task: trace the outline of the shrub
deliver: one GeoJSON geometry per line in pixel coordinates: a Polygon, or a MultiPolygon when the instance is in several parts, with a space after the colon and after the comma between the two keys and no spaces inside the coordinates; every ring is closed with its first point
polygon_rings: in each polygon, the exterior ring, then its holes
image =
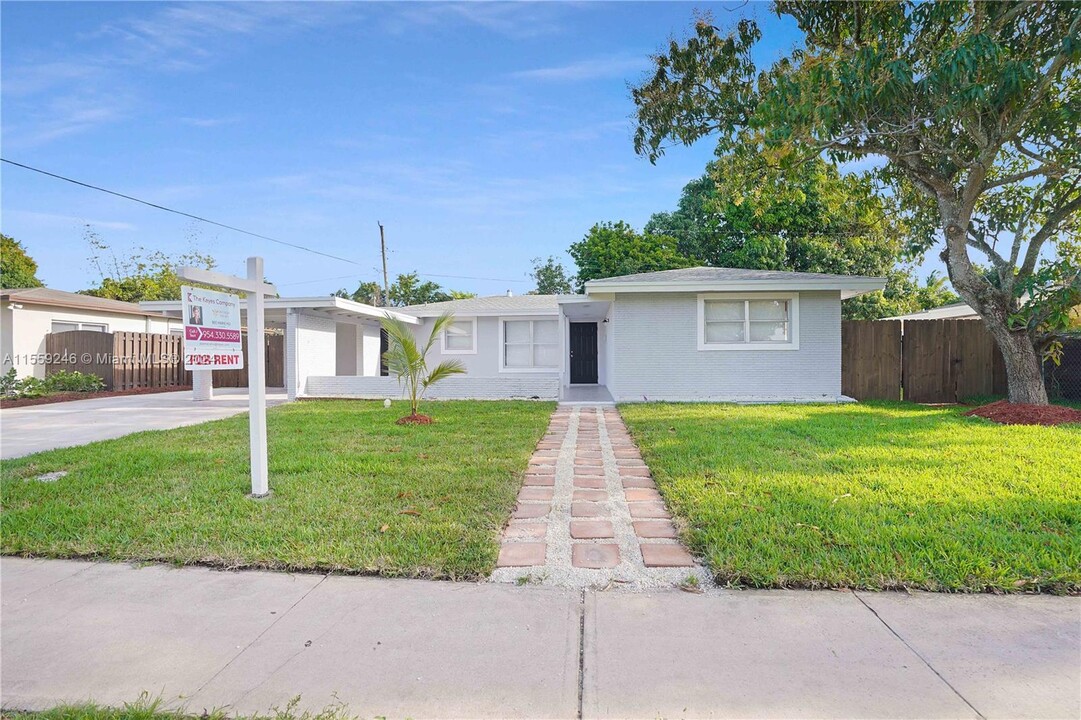
{"type": "Polygon", "coordinates": [[[43,379],[31,376],[19,379],[13,367],[0,380],[0,396],[12,399],[40,398],[56,392],[74,392],[87,393],[103,390],[105,386],[104,380],[97,376],[76,371],[60,371],[43,379]]]}
{"type": "Polygon", "coordinates": [[[77,371],[71,371],[61,370],[47,377],[45,382],[50,392],[94,392],[103,390],[105,386],[104,380],[97,376],[77,371]]]}

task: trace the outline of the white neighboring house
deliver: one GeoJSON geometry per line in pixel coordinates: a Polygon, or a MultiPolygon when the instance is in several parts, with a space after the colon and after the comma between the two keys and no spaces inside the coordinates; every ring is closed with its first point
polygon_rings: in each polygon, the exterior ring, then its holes
{"type": "Polygon", "coordinates": [[[0,358],[4,374],[14,367],[18,376],[45,377],[45,338],[46,334],[77,330],[112,332],[122,331],[168,333],[172,330],[181,331],[181,323],[160,313],[147,310],[136,304],[84,295],[41,287],[42,288],[8,289],[0,291],[0,358]]]}
{"type": "Polygon", "coordinates": [[[957,302],[929,309],[883,319],[890,320],[923,320],[946,319],[980,319],[980,315],[967,304],[963,302],[957,302]]]}
{"type": "MultiPolygon", "coordinates": [[[[449,377],[432,388],[430,398],[536,398],[574,401],[711,400],[754,402],[844,401],[841,391],[841,300],[884,288],[883,278],[718,268],[689,268],[588,281],[584,295],[482,297],[393,309],[392,314],[413,326],[420,341],[427,340],[433,320],[447,310],[455,315],[454,327],[438,340],[429,363],[455,357],[465,365],[468,374],[449,377]]],[[[380,319],[389,311],[335,297],[267,299],[267,325],[285,331],[287,393],[292,397],[349,397],[378,399],[401,396],[399,384],[380,367],[380,319]]],[[[180,303],[142,303],[145,309],[180,316],[180,303]]]]}

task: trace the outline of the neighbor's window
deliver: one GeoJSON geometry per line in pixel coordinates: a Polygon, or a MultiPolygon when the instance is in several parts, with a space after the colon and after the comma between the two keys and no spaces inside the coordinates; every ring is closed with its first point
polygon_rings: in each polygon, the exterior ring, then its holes
{"type": "Polygon", "coordinates": [[[59,333],[79,330],[103,332],[108,332],[108,327],[106,324],[92,323],[85,323],[58,321],[51,321],[51,333],[59,333]]]}
{"type": "Polygon", "coordinates": [[[446,328],[443,334],[443,352],[447,354],[455,354],[472,353],[476,352],[475,339],[475,320],[456,320],[446,328]]]}
{"type": "Polygon", "coordinates": [[[559,328],[558,320],[503,320],[504,339],[503,358],[503,367],[507,369],[547,369],[558,368],[560,351],[559,328]]]}
{"type": "Polygon", "coordinates": [[[758,298],[707,298],[701,299],[702,331],[701,345],[706,348],[713,346],[789,346],[794,344],[794,297],[758,298]]]}

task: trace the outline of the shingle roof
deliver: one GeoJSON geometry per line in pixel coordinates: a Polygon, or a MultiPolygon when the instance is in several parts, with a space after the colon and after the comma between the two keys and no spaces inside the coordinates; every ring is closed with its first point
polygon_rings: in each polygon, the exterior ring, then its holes
{"type": "Polygon", "coordinates": [[[642,273],[600,279],[591,282],[616,283],[669,282],[722,282],[745,281],[849,280],[856,279],[876,279],[863,276],[777,271],[735,268],[707,267],[698,267],[642,273]]]}
{"type": "Polygon", "coordinates": [[[6,302],[22,302],[30,304],[49,305],[93,311],[127,314],[155,317],[165,317],[160,313],[143,309],[137,304],[40,287],[36,288],[8,289],[0,291],[0,297],[6,302]]]}
{"type": "Polygon", "coordinates": [[[528,295],[512,296],[498,295],[455,300],[395,308],[396,311],[408,314],[423,316],[433,316],[448,312],[456,314],[493,314],[501,312],[521,312],[557,313],[559,302],[564,299],[578,297],[563,295],[528,295]]]}

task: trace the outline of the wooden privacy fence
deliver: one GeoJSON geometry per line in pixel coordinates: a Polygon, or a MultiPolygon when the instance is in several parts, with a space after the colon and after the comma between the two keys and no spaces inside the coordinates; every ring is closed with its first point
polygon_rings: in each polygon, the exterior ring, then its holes
{"type": "Polygon", "coordinates": [[[870,399],[899,399],[901,390],[902,337],[900,320],[884,320],[880,321],[842,321],[842,394],[859,400],[870,399]]]}
{"type": "MultiPolygon", "coordinates": [[[[107,390],[191,387],[191,373],[183,369],[183,338],[177,335],[139,332],[106,333],[94,331],[70,331],[45,335],[46,352],[50,360],[46,367],[47,376],[61,370],[84,372],[103,378],[107,390]]],[[[264,347],[267,371],[266,378],[268,388],[284,386],[284,336],[268,334],[264,347]]],[[[245,370],[215,371],[214,387],[248,387],[247,345],[244,341],[245,370]]]]}
{"type": "MultiPolygon", "coordinates": [[[[264,350],[266,377],[266,387],[283,387],[285,383],[284,376],[284,335],[265,335],[264,350]]],[[[239,370],[222,370],[214,372],[214,387],[248,387],[249,380],[248,375],[249,370],[247,336],[245,332],[242,338],[244,357],[244,368],[239,370]]]]}
{"type": "MultiPolygon", "coordinates": [[[[859,400],[869,399],[904,400],[922,403],[956,403],[973,396],[1004,395],[1008,392],[1004,360],[993,338],[979,320],[936,319],[896,321],[843,321],[842,326],[842,393],[859,400]]],[[[1061,367],[1048,362],[1044,369],[1050,395],[1070,399],[1081,393],[1081,341],[1066,341],[1061,367]]]]}
{"type": "Polygon", "coordinates": [[[103,379],[107,390],[123,390],[149,388],[185,387],[191,385],[190,373],[183,371],[182,338],[173,335],[139,332],[124,332],[106,333],[94,331],[70,331],[46,334],[46,352],[53,361],[47,365],[46,376],[61,370],[74,371],[95,375],[103,379]]]}
{"type": "Polygon", "coordinates": [[[994,340],[981,321],[969,320],[942,319],[905,321],[903,329],[902,386],[905,400],[922,403],[954,403],[973,396],[1002,395],[1008,393],[1004,362],[994,340]]]}

